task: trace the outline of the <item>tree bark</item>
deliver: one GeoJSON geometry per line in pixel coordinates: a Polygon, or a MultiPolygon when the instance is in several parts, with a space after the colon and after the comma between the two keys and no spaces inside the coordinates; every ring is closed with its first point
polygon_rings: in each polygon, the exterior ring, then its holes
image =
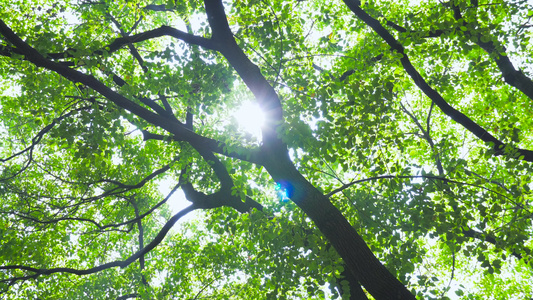
{"type": "Polygon", "coordinates": [[[350,271],[366,290],[377,300],[404,299],[417,299],[396,277],[391,274],[372,252],[361,237],[337,208],[330,202],[328,198],[303,177],[286,154],[278,153],[270,156],[265,164],[265,168],[273,178],[277,182],[285,189],[288,197],[298,205],[315,224],[333,246],[342,258],[350,271]]]}

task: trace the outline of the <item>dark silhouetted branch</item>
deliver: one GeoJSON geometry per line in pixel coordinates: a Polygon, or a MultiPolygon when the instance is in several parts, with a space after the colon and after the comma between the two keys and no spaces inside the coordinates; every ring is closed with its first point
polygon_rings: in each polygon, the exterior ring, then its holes
{"type": "MultiPolygon", "coordinates": [[[[378,20],[372,17],[360,7],[360,1],[356,0],[344,0],[344,2],[355,15],[377,33],[391,48],[394,51],[401,55],[400,61],[404,69],[420,89],[423,92],[440,108],[442,112],[471,132],[481,140],[492,145],[496,155],[500,155],[504,154],[505,144],[496,138],[468,117],[451,106],[444,99],[438,92],[431,87],[415,68],[410,61],[404,49],[403,45],[398,42],[391,34],[388,30],[384,28],[378,20]]],[[[517,149],[519,155],[515,158],[523,157],[524,160],[533,162],[533,150],[517,149]]]]}

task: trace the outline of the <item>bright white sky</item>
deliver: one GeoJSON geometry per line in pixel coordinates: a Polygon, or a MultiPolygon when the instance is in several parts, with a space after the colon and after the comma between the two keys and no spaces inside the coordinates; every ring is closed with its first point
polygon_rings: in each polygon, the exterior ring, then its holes
{"type": "Polygon", "coordinates": [[[236,119],[238,124],[241,129],[257,138],[261,142],[261,127],[263,126],[265,119],[264,113],[256,102],[246,101],[233,113],[233,117],[236,119]]]}

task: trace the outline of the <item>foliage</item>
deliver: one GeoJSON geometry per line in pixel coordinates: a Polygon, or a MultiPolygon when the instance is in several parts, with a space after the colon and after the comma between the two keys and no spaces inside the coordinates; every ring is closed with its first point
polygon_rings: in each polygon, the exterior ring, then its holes
{"type": "Polygon", "coordinates": [[[0,2],[0,298],[11,299],[207,299],[504,299],[533,298],[533,231],[532,224],[533,128],[532,7],[529,1],[490,2],[474,0],[428,1],[286,1],[243,0],[165,1],[130,0],[20,1],[0,2]],[[249,100],[258,103],[266,117],[261,136],[253,136],[232,115],[249,100]],[[170,205],[182,191],[191,205],[177,211],[170,205]],[[163,195],[161,185],[171,185],[171,191],[163,195]],[[194,217],[185,222],[182,217],[195,211],[194,217]]]}

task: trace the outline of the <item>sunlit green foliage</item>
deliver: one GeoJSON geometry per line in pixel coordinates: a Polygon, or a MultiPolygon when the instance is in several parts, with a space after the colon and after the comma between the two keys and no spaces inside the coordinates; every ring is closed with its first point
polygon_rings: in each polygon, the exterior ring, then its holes
{"type": "Polygon", "coordinates": [[[298,171],[343,214],[386,268],[419,299],[524,299],[533,297],[533,209],[532,205],[533,147],[532,49],[533,7],[529,1],[408,1],[243,0],[223,1],[228,23],[238,46],[249,59],[241,71],[223,50],[226,45],[215,38],[203,1],[142,0],[18,1],[0,0],[0,18],[5,24],[0,34],[0,299],[340,299],[356,299],[350,284],[362,285],[369,298],[372,290],[354,276],[335,248],[339,241],[328,240],[302,203],[288,201],[292,195],[278,179],[280,170],[294,176],[289,166],[276,166],[269,154],[284,148],[298,171]],[[282,148],[247,131],[231,116],[242,104],[257,100],[268,115],[273,108],[249,82],[256,65],[279,98],[284,119],[270,122],[282,148]],[[133,261],[124,262],[160,236],[182,200],[179,190],[183,188],[197,213],[174,226],[158,243],[133,261]],[[438,102],[438,97],[486,131],[479,133],[438,102]],[[7,34],[9,29],[43,56],[37,59],[7,34]],[[197,200],[200,193],[219,196],[213,202],[197,200]],[[387,40],[372,24],[378,23],[392,39],[387,40]],[[47,62],[70,69],[63,74],[47,62]],[[178,184],[175,194],[162,193],[178,184]],[[86,77],[74,79],[74,69],[86,77]],[[117,94],[131,102],[122,105],[117,94]],[[413,77],[409,64],[420,74],[413,77]]]}

